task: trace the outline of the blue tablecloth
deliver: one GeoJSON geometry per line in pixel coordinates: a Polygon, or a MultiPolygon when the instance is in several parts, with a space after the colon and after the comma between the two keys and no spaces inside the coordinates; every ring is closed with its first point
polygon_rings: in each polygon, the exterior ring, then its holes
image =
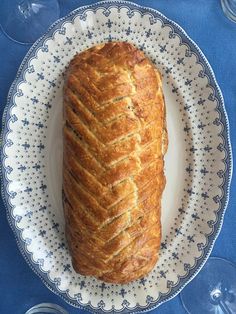
{"type": "MultiPolygon", "coordinates": [[[[176,1],[166,0],[142,0],[134,2],[147,6],[153,7],[181,25],[202,50],[212,66],[224,96],[231,127],[231,140],[234,153],[236,152],[236,29],[236,25],[225,17],[220,6],[220,0],[180,0],[176,1]]],[[[85,312],[71,307],[47,289],[25,262],[18,249],[13,234],[8,225],[5,209],[1,200],[0,205],[0,314],[23,314],[29,307],[42,302],[51,302],[59,304],[66,308],[70,314],[85,312]]],[[[8,39],[0,30],[0,110],[2,114],[6,101],[8,91],[22,60],[30,46],[18,44],[8,39]]],[[[232,182],[230,199],[222,230],[211,255],[222,257],[236,263],[236,177],[234,176],[232,182]]],[[[172,314],[185,313],[178,296],[152,312],[164,314],[172,314]]],[[[95,2],[96,1],[76,0],[64,1],[60,0],[61,17],[79,6],[95,2]]],[[[0,23],[1,21],[1,9],[0,11],[0,23]]]]}

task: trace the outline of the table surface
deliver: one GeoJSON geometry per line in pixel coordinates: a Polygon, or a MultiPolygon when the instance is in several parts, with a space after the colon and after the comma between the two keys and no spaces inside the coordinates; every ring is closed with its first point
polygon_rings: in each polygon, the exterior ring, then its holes
{"type": "MultiPolygon", "coordinates": [[[[224,96],[226,109],[229,117],[231,129],[231,141],[234,154],[236,147],[236,80],[235,76],[236,70],[236,25],[225,17],[221,9],[220,0],[180,0],[176,1],[166,0],[141,0],[134,3],[155,8],[180,25],[198,45],[206,56],[213,69],[224,96]]],[[[46,288],[25,262],[18,249],[13,234],[8,225],[5,207],[0,199],[0,294],[1,298],[0,305],[0,314],[24,314],[27,309],[36,304],[44,302],[56,303],[64,307],[70,314],[86,312],[70,306],[46,288]]],[[[0,29],[0,114],[2,115],[9,89],[19,66],[30,46],[15,43],[6,37],[0,29]]],[[[226,213],[222,230],[212,252],[211,256],[222,257],[236,263],[236,230],[235,226],[236,210],[236,179],[233,175],[229,204],[226,213]]],[[[166,314],[173,314],[186,313],[178,296],[151,312],[166,314]]],[[[81,0],[59,0],[60,7],[62,16],[79,6],[96,2],[81,0]]],[[[1,22],[1,8],[0,10],[0,24],[1,22]]]]}

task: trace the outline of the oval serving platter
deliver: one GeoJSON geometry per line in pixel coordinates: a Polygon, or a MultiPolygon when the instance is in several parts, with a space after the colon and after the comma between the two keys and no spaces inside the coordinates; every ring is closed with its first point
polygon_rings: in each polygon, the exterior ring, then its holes
{"type": "Polygon", "coordinates": [[[27,262],[49,289],[58,294],[71,305],[99,313],[107,312],[140,312],[150,310],[173,297],[198,273],[209,255],[220,230],[228,200],[232,163],[228,121],[221,92],[217,84],[211,67],[198,47],[178,25],[155,10],[124,1],[107,1],[79,8],[53,24],[46,34],[32,46],[21,65],[16,78],[10,90],[3,121],[2,174],[2,190],[8,214],[8,219],[16,237],[19,248],[27,262]],[[167,111],[167,124],[169,135],[169,147],[165,160],[167,183],[162,202],[162,218],[163,232],[159,262],[151,273],[143,279],[124,285],[107,284],[90,277],[86,277],[76,274],[73,269],[65,238],[63,212],[61,196],[62,176],[62,99],[63,75],[70,60],[75,54],[93,45],[112,40],[128,41],[135,44],[147,54],[162,72],[167,111]]]}

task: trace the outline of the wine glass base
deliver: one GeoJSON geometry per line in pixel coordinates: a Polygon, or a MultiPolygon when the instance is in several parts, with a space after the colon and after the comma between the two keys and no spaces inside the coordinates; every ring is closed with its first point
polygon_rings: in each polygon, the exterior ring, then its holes
{"type": "Polygon", "coordinates": [[[1,0],[0,6],[1,16],[1,27],[3,31],[10,39],[19,43],[26,44],[31,44],[34,42],[46,32],[52,23],[58,19],[60,15],[60,10],[59,5],[57,0],[14,0],[14,5],[11,1],[5,0],[1,0]]]}
{"type": "Polygon", "coordinates": [[[229,18],[231,21],[236,22],[236,0],[221,0],[221,4],[223,11],[227,18],[229,18]]]}
{"type": "Polygon", "coordinates": [[[221,258],[210,257],[203,268],[195,278],[183,290],[180,295],[182,303],[187,313],[192,314],[197,314],[201,313],[208,314],[225,314],[223,313],[231,314],[236,313],[236,266],[230,262],[221,258]]]}
{"type": "Polygon", "coordinates": [[[63,309],[63,308],[56,304],[46,303],[43,303],[36,305],[27,311],[25,314],[68,314],[68,312],[63,309]]]}

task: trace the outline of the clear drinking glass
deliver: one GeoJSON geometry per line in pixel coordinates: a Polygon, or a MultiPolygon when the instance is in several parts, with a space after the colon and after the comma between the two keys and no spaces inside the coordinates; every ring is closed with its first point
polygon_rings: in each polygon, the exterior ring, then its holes
{"type": "Polygon", "coordinates": [[[43,35],[52,23],[59,18],[60,11],[59,9],[59,5],[57,0],[15,0],[11,1],[7,0],[0,0],[0,13],[1,17],[0,22],[2,29],[7,36],[16,41],[22,43],[26,43],[30,44],[34,42],[42,35],[43,35]]]}
{"type": "Polygon", "coordinates": [[[180,295],[184,307],[189,314],[198,314],[202,313],[207,314],[236,314],[236,266],[230,262],[221,258],[211,257],[208,260],[203,268],[196,277],[183,290],[180,295]]]}
{"type": "Polygon", "coordinates": [[[234,22],[236,22],[236,0],[221,0],[221,2],[222,8],[225,14],[228,18],[234,22]]]}
{"type": "Polygon", "coordinates": [[[58,305],[49,303],[42,303],[35,306],[28,310],[25,314],[69,314],[68,312],[58,305]]]}

